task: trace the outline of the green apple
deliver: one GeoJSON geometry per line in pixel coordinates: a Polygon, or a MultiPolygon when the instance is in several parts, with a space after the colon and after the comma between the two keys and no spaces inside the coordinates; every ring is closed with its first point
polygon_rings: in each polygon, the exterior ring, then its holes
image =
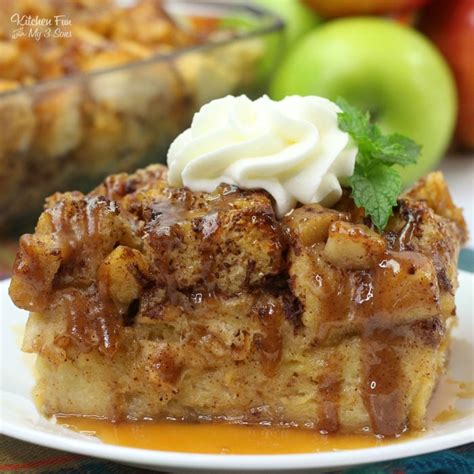
{"type": "MultiPolygon", "coordinates": [[[[280,56],[283,56],[293,45],[298,39],[321,23],[320,17],[309,7],[304,4],[299,0],[253,0],[253,4],[258,7],[261,7],[277,15],[285,22],[282,43],[278,45],[280,56]]],[[[246,15],[241,15],[223,19],[219,25],[224,28],[239,29],[245,31],[249,31],[260,26],[256,20],[246,15]]]]}
{"type": "Polygon", "coordinates": [[[280,53],[283,55],[288,51],[299,38],[310,31],[321,22],[320,18],[315,14],[313,10],[304,4],[299,0],[254,0],[255,4],[272,11],[278,15],[285,21],[284,44],[280,53]]]}
{"type": "Polygon", "coordinates": [[[373,118],[385,132],[398,132],[408,136],[423,146],[422,155],[417,164],[400,170],[405,184],[410,183],[434,167],[445,152],[452,136],[456,114],[456,92],[452,76],[446,63],[432,44],[424,37],[410,28],[380,18],[359,17],[331,21],[306,36],[284,60],[276,74],[270,88],[272,98],[280,99],[287,95],[320,95],[333,100],[340,96],[356,106],[370,111],[373,118]]]}
{"type": "MultiPolygon", "coordinates": [[[[266,91],[270,77],[279,63],[299,38],[319,24],[321,20],[313,11],[299,0],[253,0],[253,4],[275,14],[284,21],[284,30],[262,36],[265,51],[255,71],[256,76],[255,80],[256,86],[255,91],[248,91],[249,95],[257,97],[266,91]]],[[[233,30],[248,32],[261,28],[261,20],[247,14],[243,13],[235,16],[225,18],[220,23],[221,28],[229,28],[233,30]]]]}

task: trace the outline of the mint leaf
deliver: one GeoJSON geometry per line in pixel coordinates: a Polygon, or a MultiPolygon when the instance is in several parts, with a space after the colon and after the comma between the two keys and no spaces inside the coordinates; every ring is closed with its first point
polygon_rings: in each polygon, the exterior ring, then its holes
{"type": "Polygon", "coordinates": [[[352,196],[357,206],[364,208],[366,215],[370,216],[375,226],[381,231],[385,228],[401,189],[401,179],[398,173],[392,166],[396,165],[405,166],[416,163],[420,153],[421,147],[412,140],[400,134],[383,135],[378,126],[370,122],[370,115],[352,106],[342,98],[338,98],[336,102],[342,111],[338,115],[338,122],[339,128],[349,134],[358,147],[358,151],[354,173],[349,182],[352,188],[352,196]]]}
{"type": "Polygon", "coordinates": [[[370,122],[370,114],[362,112],[358,109],[350,105],[343,98],[338,98],[336,102],[343,112],[338,114],[338,124],[340,129],[345,132],[349,133],[356,142],[362,141],[371,138],[371,134],[376,133],[373,126],[370,122]]]}
{"type": "Polygon", "coordinates": [[[421,147],[412,140],[400,134],[390,134],[392,135],[382,136],[375,141],[373,151],[372,153],[373,157],[383,161],[383,162],[391,165],[396,164],[403,166],[416,163],[421,151],[421,147]]]}
{"type": "Polygon", "coordinates": [[[364,171],[358,170],[350,179],[350,184],[352,188],[352,196],[357,206],[364,208],[366,215],[370,216],[373,223],[381,232],[384,229],[392,212],[392,208],[397,202],[397,198],[401,190],[401,180],[397,171],[381,163],[373,165],[370,169],[364,171]]]}

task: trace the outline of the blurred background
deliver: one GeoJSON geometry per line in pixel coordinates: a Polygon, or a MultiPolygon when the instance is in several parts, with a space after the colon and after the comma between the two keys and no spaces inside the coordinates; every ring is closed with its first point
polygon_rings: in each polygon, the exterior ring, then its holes
{"type": "Polygon", "coordinates": [[[332,100],[340,96],[369,112],[385,131],[405,133],[424,147],[419,163],[402,171],[405,186],[437,166],[444,171],[457,204],[464,207],[472,236],[474,227],[474,0],[254,0],[242,1],[150,0],[0,0],[0,269],[9,268],[15,246],[13,240],[19,233],[32,230],[46,196],[57,191],[76,189],[86,191],[110,173],[130,171],[151,162],[165,162],[167,148],[175,136],[189,125],[193,113],[209,100],[231,94],[245,93],[253,98],[265,93],[277,100],[291,94],[326,96],[332,100]]]}

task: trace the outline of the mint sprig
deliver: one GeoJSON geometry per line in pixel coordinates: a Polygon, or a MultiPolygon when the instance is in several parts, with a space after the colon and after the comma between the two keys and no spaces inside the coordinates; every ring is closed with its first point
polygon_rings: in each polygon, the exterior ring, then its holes
{"type": "Polygon", "coordinates": [[[352,196],[357,206],[364,208],[366,215],[370,217],[374,225],[381,231],[385,228],[401,191],[402,184],[400,176],[393,165],[405,166],[416,163],[422,148],[412,140],[398,133],[386,135],[382,134],[378,126],[370,122],[370,115],[350,105],[343,98],[338,98],[336,102],[342,110],[338,115],[338,124],[340,129],[350,135],[358,147],[358,151],[354,173],[349,182],[352,189],[352,196]]]}

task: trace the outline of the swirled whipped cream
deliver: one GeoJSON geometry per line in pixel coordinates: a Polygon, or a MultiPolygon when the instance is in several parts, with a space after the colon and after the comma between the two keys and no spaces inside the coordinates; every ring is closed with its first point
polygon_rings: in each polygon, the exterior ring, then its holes
{"type": "Polygon", "coordinates": [[[341,181],[353,174],[357,149],[350,139],[349,135],[338,128],[337,113],[341,111],[336,104],[324,98],[313,96],[290,96],[280,101],[274,101],[265,96],[253,101],[245,96],[227,96],[204,105],[194,116],[191,127],[178,136],[168,150],[169,184],[176,187],[186,186],[193,191],[211,192],[221,183],[233,184],[243,189],[264,189],[274,197],[277,215],[281,218],[300,202],[304,204],[319,203],[325,206],[331,206],[342,196],[341,181]]]}

